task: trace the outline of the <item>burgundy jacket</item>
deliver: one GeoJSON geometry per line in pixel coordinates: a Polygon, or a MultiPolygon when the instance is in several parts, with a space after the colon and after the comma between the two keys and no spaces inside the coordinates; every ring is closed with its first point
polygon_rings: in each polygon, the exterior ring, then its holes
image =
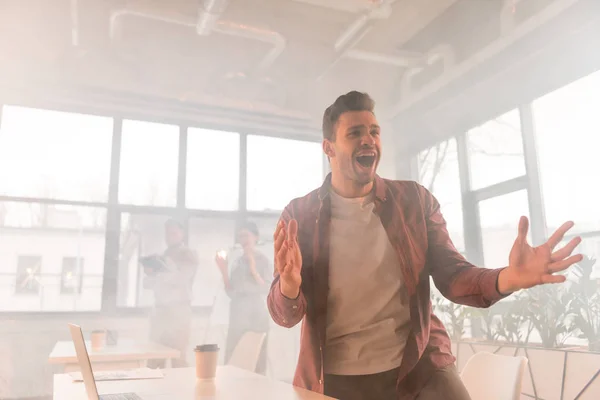
{"type": "MultiPolygon", "coordinates": [[[[377,176],[375,182],[375,209],[397,254],[401,266],[397,276],[403,280],[409,299],[411,330],[399,371],[397,386],[399,399],[414,399],[434,370],[453,364],[456,358],[451,354],[450,339],[442,323],[432,312],[430,293],[430,275],[442,294],[452,302],[477,307],[489,307],[503,297],[497,290],[497,281],[501,269],[478,268],[466,261],[451,242],[438,202],[428,190],[415,182],[386,180],[377,176]]],[[[279,325],[290,328],[302,321],[300,354],[293,384],[323,394],[323,365],[325,342],[328,287],[330,204],[329,195],[331,176],[328,176],[321,188],[291,202],[284,210],[281,217],[286,222],[292,219],[298,220],[298,239],[302,257],[302,284],[298,299],[289,299],[281,294],[277,271],[268,298],[268,307],[273,320],[279,325]]]]}

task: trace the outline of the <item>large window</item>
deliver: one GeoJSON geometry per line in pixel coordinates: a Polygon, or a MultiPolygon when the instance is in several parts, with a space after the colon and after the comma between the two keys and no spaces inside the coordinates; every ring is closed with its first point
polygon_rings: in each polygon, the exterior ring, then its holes
{"type": "Polygon", "coordinates": [[[575,220],[577,231],[593,231],[600,230],[600,222],[598,176],[600,169],[600,160],[598,156],[600,149],[600,71],[536,100],[533,104],[537,136],[541,181],[547,221],[549,230],[553,230],[567,220],[575,220]]]}
{"type": "Polygon", "coordinates": [[[0,311],[87,311],[100,309],[104,268],[105,227],[106,211],[100,208],[80,207],[34,203],[0,202],[0,274],[0,311]],[[85,271],[82,267],[85,259],[85,271]]]}
{"type": "Polygon", "coordinates": [[[576,224],[572,232],[582,234],[583,240],[577,251],[597,260],[593,277],[600,277],[600,222],[598,176],[600,169],[600,161],[598,157],[600,146],[600,73],[597,72],[536,100],[533,104],[539,156],[540,174],[548,231],[552,232],[565,221],[573,220],[576,224]]]}
{"type": "Polygon", "coordinates": [[[193,304],[197,306],[213,306],[217,295],[223,291],[223,284],[221,276],[215,261],[215,257],[218,251],[224,250],[230,253],[234,253],[234,236],[236,223],[233,219],[201,218],[195,218],[190,220],[189,239],[189,247],[198,254],[199,261],[199,265],[194,285],[194,295],[193,304]]]}
{"type": "MultiPolygon", "coordinates": [[[[479,211],[482,234],[484,265],[488,268],[498,268],[508,266],[508,256],[518,233],[518,226],[521,215],[529,217],[528,195],[526,189],[485,200],[479,203],[479,211]]],[[[531,242],[531,229],[529,232],[529,239],[531,242]]]]}
{"type": "Polygon", "coordinates": [[[148,206],[176,206],[179,148],[179,126],[129,120],[123,121],[120,165],[119,202],[128,204],[148,206]]]}
{"type": "Polygon", "coordinates": [[[250,135],[248,139],[247,174],[247,208],[254,211],[281,210],[294,198],[302,196],[319,187],[323,179],[323,155],[320,143],[289,140],[285,139],[250,135]]]}
{"type": "Polygon", "coordinates": [[[128,119],[122,121],[119,135],[114,136],[115,123],[112,117],[95,116],[3,105],[0,121],[0,254],[0,311],[97,311],[105,304],[119,308],[151,307],[155,301],[153,291],[144,287],[145,272],[140,265],[140,257],[163,253],[166,248],[164,227],[166,220],[173,215],[188,216],[185,226],[190,248],[198,254],[199,263],[193,286],[193,306],[214,307],[217,295],[223,294],[223,284],[214,260],[217,250],[226,250],[232,258],[241,253],[234,236],[236,224],[243,216],[239,212],[240,196],[246,195],[246,203],[261,231],[259,249],[273,262],[272,237],[280,211],[295,197],[302,196],[321,185],[324,175],[323,155],[320,143],[249,135],[245,154],[241,154],[240,133],[188,127],[184,149],[180,144],[181,126],[128,119]],[[103,299],[102,293],[105,280],[116,287],[116,299],[103,299]],[[240,161],[247,160],[246,185],[240,185],[240,161]],[[185,183],[180,175],[182,151],[185,151],[185,183]],[[109,191],[117,189],[117,205],[109,204],[109,191]],[[185,199],[177,198],[181,184],[185,184],[185,199]],[[248,192],[239,194],[239,188],[246,186],[248,192]],[[119,159],[111,165],[117,150],[119,159]],[[235,213],[210,213],[224,211],[235,213]]]}
{"type": "Polygon", "coordinates": [[[151,290],[144,290],[144,275],[143,268],[138,264],[141,257],[159,254],[163,253],[166,247],[165,240],[165,223],[169,217],[162,215],[133,214],[121,213],[119,265],[117,284],[117,307],[141,307],[153,305],[153,296],[151,290]]]}
{"type": "Polygon", "coordinates": [[[515,110],[491,120],[480,126],[469,131],[467,135],[468,150],[470,162],[471,184],[471,189],[475,190],[521,176],[525,174],[525,167],[522,136],[521,132],[519,112],[515,110]]]}
{"type": "Polygon", "coordinates": [[[113,123],[111,118],[11,106],[3,106],[0,133],[0,195],[99,202],[106,201],[108,194],[113,123]]]}
{"type": "Polygon", "coordinates": [[[438,200],[440,204],[442,212],[447,223],[447,228],[455,246],[459,251],[464,252],[465,248],[464,240],[462,204],[460,179],[458,166],[457,147],[455,139],[449,139],[423,151],[418,155],[419,171],[419,182],[430,191],[431,191],[438,200]]]}
{"type": "MultiPolygon", "coordinates": [[[[191,302],[194,309],[193,336],[200,340],[209,340],[224,346],[229,322],[229,302],[215,258],[217,251],[225,250],[232,261],[242,256],[242,248],[234,242],[237,223],[248,217],[257,223],[262,234],[257,248],[273,261],[273,234],[281,209],[292,199],[306,194],[322,183],[325,164],[320,143],[256,136],[245,137],[238,133],[185,127],[176,124],[164,124],[137,120],[51,111],[0,104],[0,192],[0,314],[19,313],[33,317],[32,313],[47,313],[46,318],[81,323],[86,337],[93,328],[117,330],[120,336],[145,338],[148,334],[147,316],[158,297],[165,295],[180,302],[180,288],[168,290],[169,282],[156,286],[156,280],[145,279],[150,272],[141,266],[140,259],[145,256],[162,254],[166,251],[165,222],[174,216],[183,224],[189,246],[199,257],[193,282],[186,274],[178,282],[192,285],[191,302]],[[131,318],[106,319],[102,315],[126,312],[131,318]],[[204,316],[210,310],[208,324],[204,316]],[[246,171],[239,170],[247,163],[246,171]]],[[[298,356],[300,328],[300,324],[292,330],[274,326],[269,335],[269,374],[278,379],[290,379],[298,356]]],[[[0,378],[0,394],[4,385],[12,391],[7,397],[42,397],[52,387],[41,387],[26,380],[13,384],[0,378]]],[[[18,349],[5,363],[9,372],[18,367],[14,376],[28,376],[28,366],[45,364],[17,353],[19,348],[6,341],[6,350],[18,349]]],[[[65,334],[62,330],[45,338],[49,350],[65,334]]],[[[36,351],[37,356],[46,357],[48,353],[36,351]]],[[[166,279],[177,278],[172,273],[166,279]]]]}
{"type": "Polygon", "coordinates": [[[253,218],[252,222],[256,223],[259,231],[260,236],[258,244],[258,248],[270,261],[272,265],[274,261],[274,242],[273,237],[279,218],[274,216],[272,217],[267,217],[253,218]]]}
{"type": "MultiPolygon", "coordinates": [[[[120,263],[118,275],[118,307],[148,307],[154,304],[154,292],[144,286],[145,274],[139,263],[141,257],[164,254],[167,246],[165,240],[165,222],[171,217],[162,215],[122,214],[121,223],[120,252],[120,263]]],[[[234,242],[235,220],[223,218],[191,218],[189,222],[188,247],[197,254],[199,261],[194,279],[192,305],[197,306],[207,306],[212,307],[216,296],[223,288],[221,277],[215,262],[215,257],[218,251],[224,250],[230,253],[235,250],[234,242]]]]}
{"type": "Polygon", "coordinates": [[[240,141],[239,134],[228,132],[192,128],[188,129],[186,204],[187,208],[230,211],[237,210],[239,205],[239,195],[240,141]]]}

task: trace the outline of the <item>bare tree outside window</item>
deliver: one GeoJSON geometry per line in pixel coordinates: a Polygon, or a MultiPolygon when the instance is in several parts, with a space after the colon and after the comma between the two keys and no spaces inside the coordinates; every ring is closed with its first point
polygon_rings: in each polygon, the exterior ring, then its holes
{"type": "Polygon", "coordinates": [[[447,222],[449,233],[455,245],[460,251],[464,251],[464,237],[462,215],[462,204],[456,140],[452,138],[439,143],[425,150],[418,154],[419,176],[419,182],[431,192],[439,202],[441,207],[442,212],[447,222]]]}

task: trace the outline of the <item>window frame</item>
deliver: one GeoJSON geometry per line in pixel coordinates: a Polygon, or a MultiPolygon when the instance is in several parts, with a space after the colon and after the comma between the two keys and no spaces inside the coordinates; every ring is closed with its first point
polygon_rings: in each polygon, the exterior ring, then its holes
{"type": "Polygon", "coordinates": [[[83,288],[83,279],[85,267],[85,258],[80,256],[72,257],[74,256],[63,256],[62,260],[60,292],[59,292],[61,296],[81,295],[83,288]],[[72,291],[65,286],[65,261],[68,259],[73,259],[76,263],[81,262],[80,267],[79,274],[80,275],[76,276],[77,280],[77,291],[72,291]]]}
{"type": "Polygon", "coordinates": [[[17,269],[15,273],[15,289],[13,295],[21,298],[24,297],[39,297],[42,285],[41,286],[40,279],[42,276],[42,272],[43,258],[41,255],[29,254],[18,254],[16,262],[17,269]],[[19,286],[19,279],[23,273],[20,271],[21,265],[20,261],[25,259],[35,259],[39,264],[39,270],[30,275],[35,278],[37,282],[36,284],[37,290],[33,292],[28,291],[20,292],[18,288],[19,286]]]}
{"type": "MultiPolygon", "coordinates": [[[[38,104],[25,104],[18,102],[12,102],[9,104],[4,104],[0,101],[0,132],[3,127],[4,106],[13,107],[64,114],[73,114],[81,116],[87,116],[99,118],[106,118],[113,121],[113,129],[114,127],[114,116],[110,115],[83,111],[79,110],[68,110],[63,107],[42,107],[38,104]]],[[[107,201],[70,199],[58,196],[44,197],[25,195],[20,195],[8,194],[4,195],[0,194],[0,199],[15,199],[19,201],[29,199],[33,202],[43,202],[41,200],[46,203],[67,204],[95,204],[97,205],[106,204],[107,201]]],[[[110,143],[112,143],[113,131],[105,133],[109,138],[110,143]]],[[[108,199],[108,189],[102,193],[106,194],[105,198],[108,199]]],[[[108,182],[110,187],[110,172],[108,182]]]]}
{"type": "MultiPolygon", "coordinates": [[[[250,136],[258,138],[270,138],[278,140],[291,141],[299,141],[298,139],[283,137],[275,137],[253,134],[247,134],[245,141],[245,158],[244,162],[245,174],[245,180],[246,184],[244,194],[244,203],[246,212],[258,213],[265,214],[280,213],[285,206],[285,204],[279,209],[249,209],[247,205],[248,201],[248,193],[247,189],[248,177],[248,154],[250,154],[248,147],[248,139],[250,136]]],[[[317,186],[310,188],[305,194],[321,185],[321,181],[329,174],[329,164],[326,156],[321,152],[320,160],[321,166],[321,178],[317,186]]],[[[317,144],[321,147],[322,140],[315,140],[311,141],[302,141],[304,142],[317,144]]],[[[292,198],[288,199],[292,201],[292,198]]]]}
{"type": "MultiPolygon", "coordinates": [[[[78,103],[5,101],[0,101],[0,128],[4,105],[10,105],[54,111],[112,118],[110,170],[107,202],[70,200],[4,195],[0,195],[0,201],[90,207],[106,209],[106,224],[102,294],[102,302],[99,310],[89,311],[0,311],[0,315],[16,319],[48,319],[62,317],[76,318],[80,316],[138,316],[147,314],[147,307],[117,307],[116,301],[117,275],[119,244],[119,235],[115,235],[110,232],[119,232],[121,213],[170,215],[186,219],[197,217],[233,219],[240,222],[249,218],[272,217],[279,217],[279,212],[248,211],[246,206],[247,188],[247,136],[253,135],[321,143],[321,137],[310,130],[305,134],[292,133],[283,135],[272,132],[265,132],[256,128],[241,128],[222,123],[208,123],[188,118],[161,118],[151,113],[115,111],[96,106],[82,106],[78,103]],[[133,120],[179,126],[179,143],[177,163],[177,201],[173,207],[120,204],[118,198],[122,129],[123,120],[133,120]],[[218,130],[238,133],[240,140],[239,206],[237,210],[225,211],[185,208],[185,197],[188,127],[199,127],[203,129],[218,130]]],[[[204,306],[192,306],[193,313],[200,315],[208,315],[211,308],[204,306]]],[[[232,242],[235,232],[231,232],[232,242]]]]}

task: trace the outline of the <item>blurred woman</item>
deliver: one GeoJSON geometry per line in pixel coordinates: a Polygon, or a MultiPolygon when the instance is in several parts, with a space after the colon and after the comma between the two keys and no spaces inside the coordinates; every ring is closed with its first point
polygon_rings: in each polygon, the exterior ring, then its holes
{"type": "MultiPolygon", "coordinates": [[[[178,221],[171,219],[165,223],[165,239],[167,248],[163,254],[159,256],[146,257],[156,259],[150,261],[142,262],[146,276],[144,280],[144,287],[154,292],[155,303],[150,320],[150,340],[181,351],[180,358],[173,360],[173,367],[184,367],[188,365],[186,358],[190,334],[192,315],[191,307],[192,297],[192,288],[198,264],[197,254],[186,245],[186,237],[184,225],[178,221]]],[[[148,366],[152,368],[159,368],[164,367],[163,361],[150,360],[148,366]]]]}
{"type": "MultiPolygon", "coordinates": [[[[266,296],[269,290],[272,277],[272,269],[266,256],[255,248],[259,238],[259,233],[256,224],[247,221],[237,229],[237,241],[243,249],[243,255],[234,260],[230,272],[226,255],[219,252],[216,258],[216,262],[221,272],[226,291],[231,300],[230,305],[229,322],[225,353],[225,363],[229,361],[234,349],[245,332],[255,332],[268,334],[270,323],[270,319],[266,304],[266,296]]],[[[267,338],[265,337],[255,372],[265,374],[267,365],[267,338]]]]}

